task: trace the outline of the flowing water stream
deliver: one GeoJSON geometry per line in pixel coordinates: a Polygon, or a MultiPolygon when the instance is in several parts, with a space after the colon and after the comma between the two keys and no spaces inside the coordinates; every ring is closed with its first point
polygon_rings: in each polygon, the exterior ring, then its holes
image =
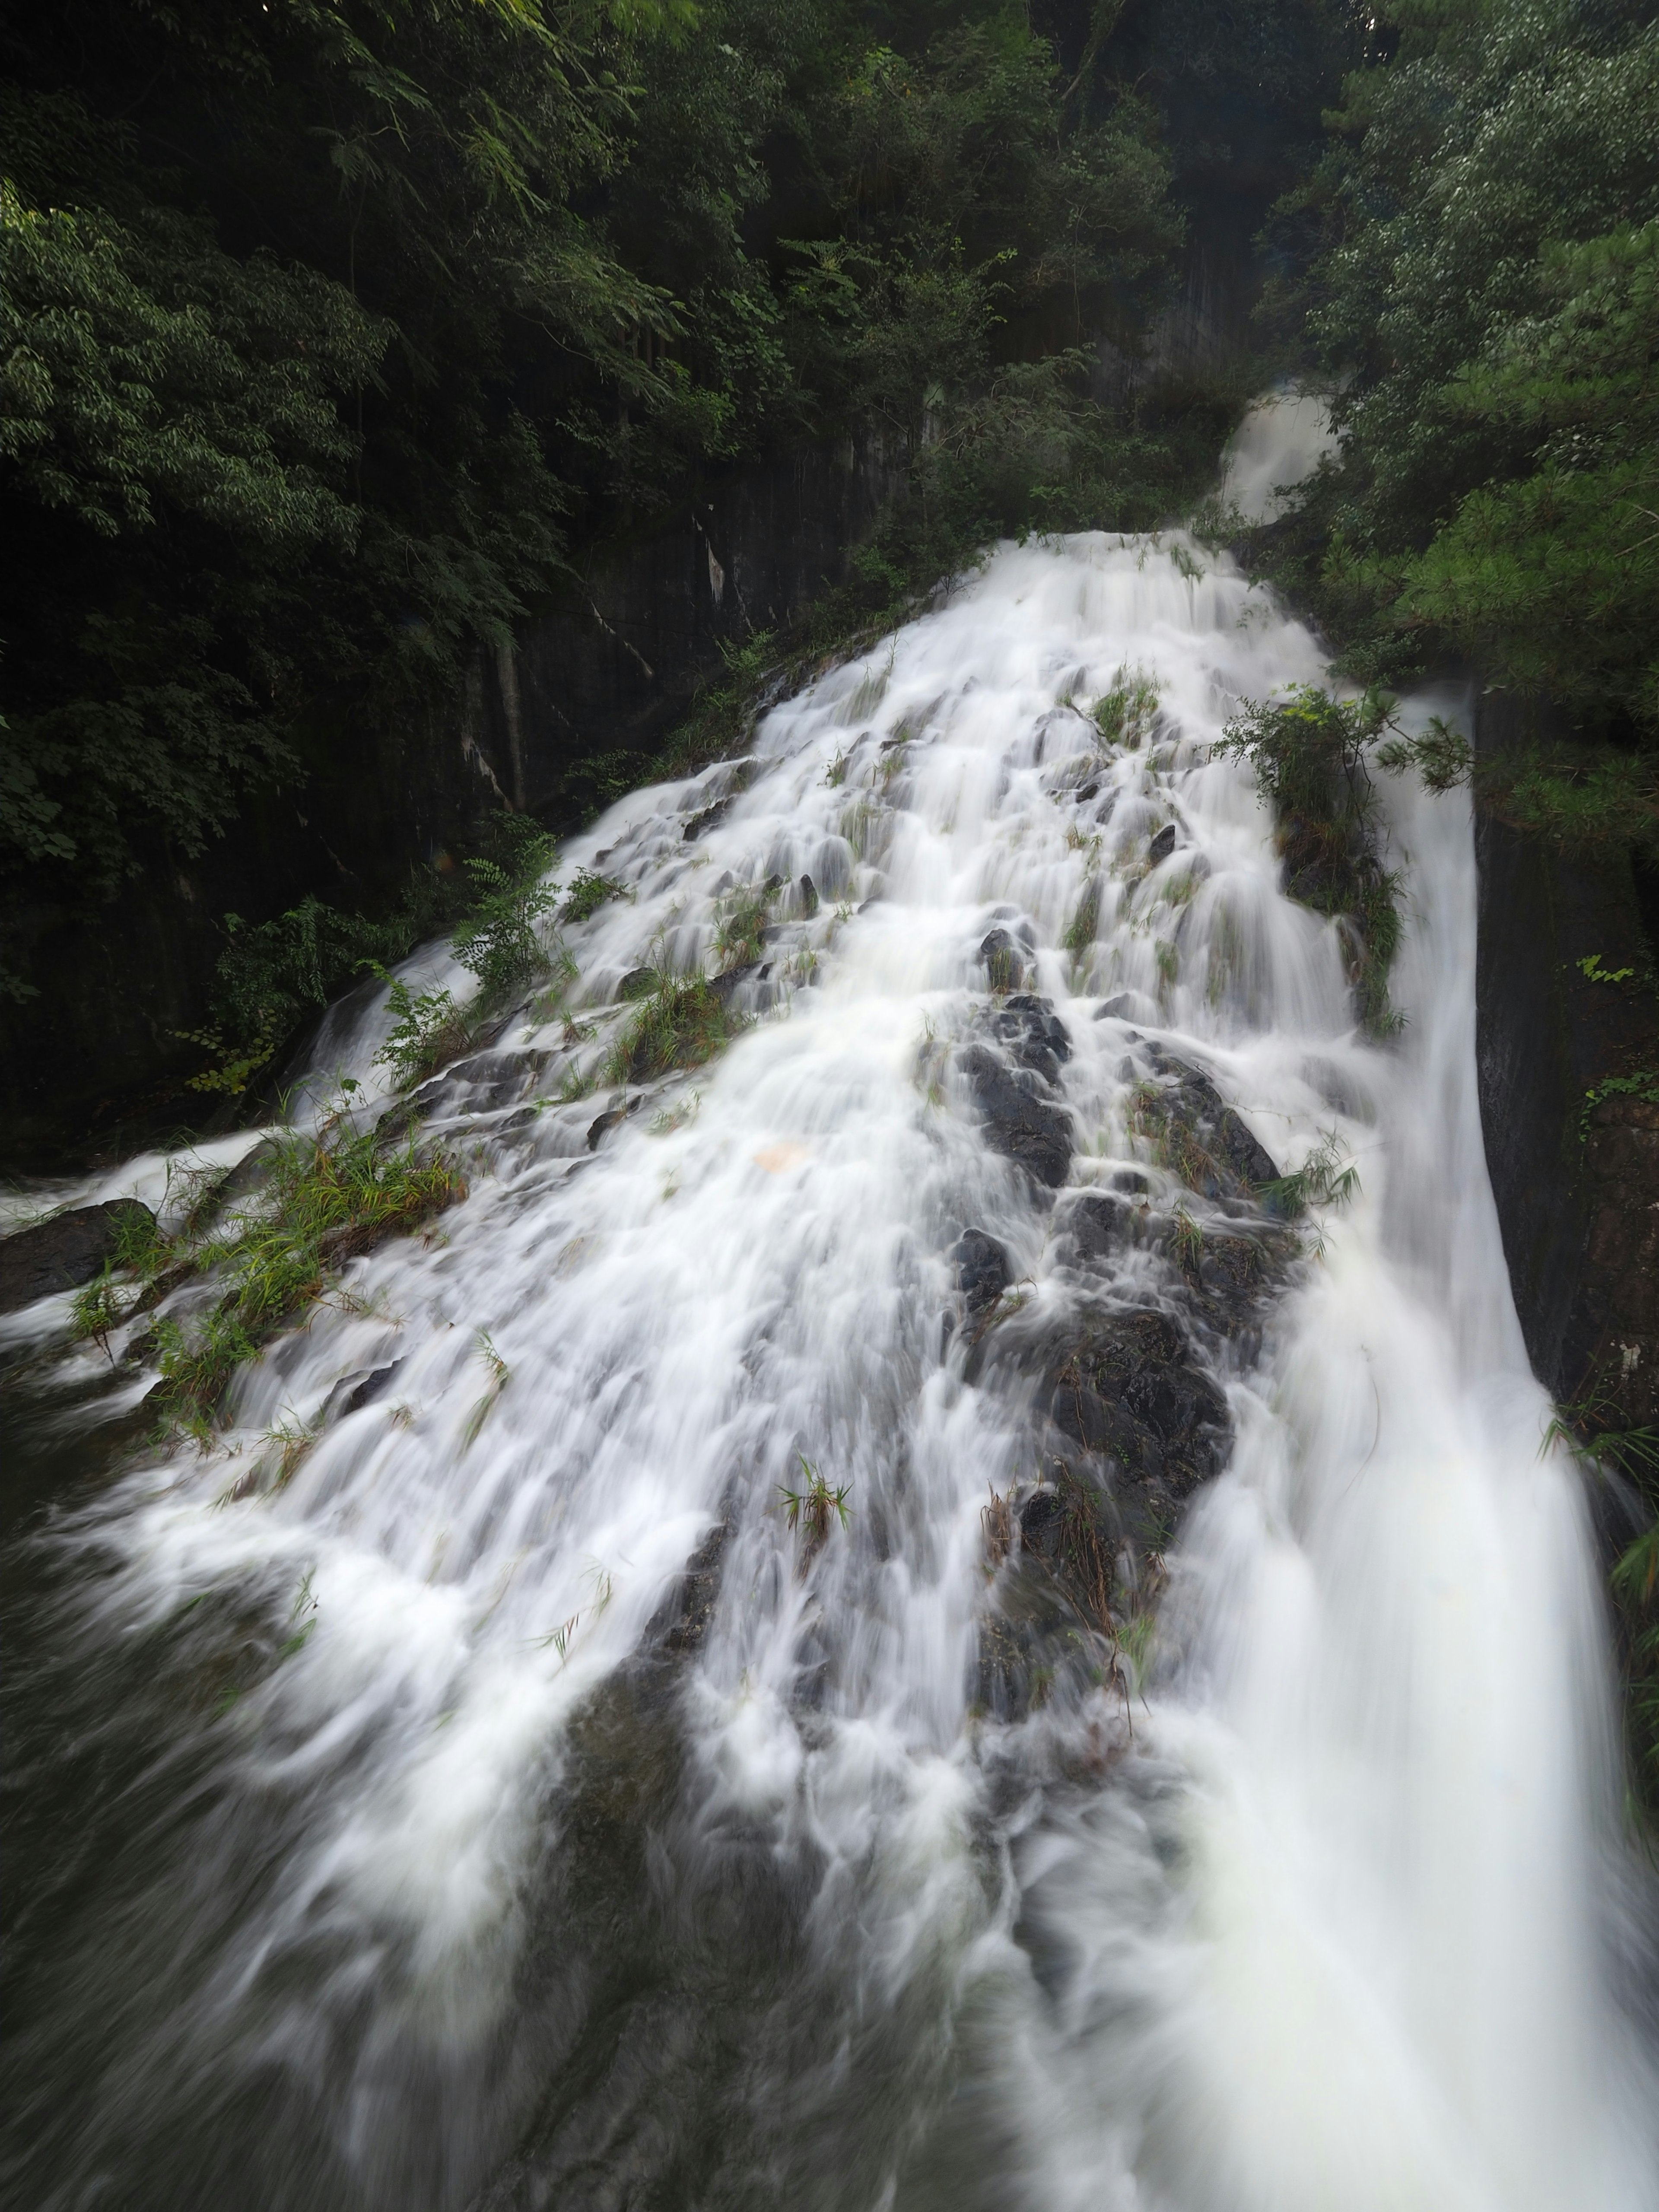
{"type": "MultiPolygon", "coordinates": [[[[579,972],[562,1007],[536,1000],[426,1103],[471,1186],[432,1236],[386,1243],[236,1383],[216,1450],[146,1447],[145,1364],[64,1344],[64,1300],[7,1322],[14,1465],[56,1502],[14,1549],[7,1622],[13,1934],[9,2201],[21,2208],[846,2208],[1194,2212],[1633,2212],[1654,2206],[1654,2081],[1623,1984],[1634,1948],[1597,1577],[1571,1461],[1540,1445],[1550,1408],[1526,1366],[1486,1173],[1474,1079],[1475,881],[1468,797],[1386,786],[1388,862],[1403,878],[1395,1036],[1356,1031],[1340,930],[1282,895],[1271,825],[1246,769],[1207,750],[1236,702],[1322,677],[1318,643],[1229,562],[1176,533],[1005,546],[930,613],[766,717],[749,763],[629,796],[566,854],[626,888],[563,937],[579,972]],[[721,990],[747,1025],[717,1059],[658,1083],[596,1089],[638,969],[715,973],[721,924],[769,884],[765,941],[721,990]],[[1168,1146],[1175,1096],[1283,1177],[1313,1162],[1308,1214],[1276,1219],[1237,1176],[1182,1176],[1168,1146]],[[821,1539],[785,1499],[817,1475],[843,1495],[821,1539]],[[266,1438],[280,1424],[314,1439],[279,1480],[266,1438]],[[1105,1403],[1136,1328],[1134,1419],[1105,1403]],[[1117,690],[1115,742],[1087,711],[1117,690]]],[[[350,1077],[360,1121],[383,1103],[384,993],[335,1009],[313,1055],[312,1109],[350,1077]]],[[[1260,493],[1320,434],[1288,410],[1245,451],[1260,493]]],[[[83,1194],[164,1193],[159,1158],[83,1194]]]]}

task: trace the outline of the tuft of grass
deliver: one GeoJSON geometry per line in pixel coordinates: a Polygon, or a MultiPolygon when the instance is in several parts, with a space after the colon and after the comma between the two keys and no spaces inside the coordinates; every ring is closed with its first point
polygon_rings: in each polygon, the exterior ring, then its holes
{"type": "Polygon", "coordinates": [[[1016,1525],[1012,1494],[998,1493],[992,1486],[988,1504],[981,1510],[988,1572],[993,1572],[1008,1557],[1013,1544],[1016,1525]]]}
{"type": "Polygon", "coordinates": [[[487,1370],[489,1377],[484,1393],[470,1411],[463,1432],[462,1451],[469,1450],[511,1377],[511,1369],[499,1352],[488,1332],[480,1330],[477,1335],[476,1347],[487,1370]]]}
{"type": "Polygon", "coordinates": [[[785,1502],[787,1524],[792,1534],[805,1530],[809,1554],[828,1539],[833,1516],[845,1530],[850,1522],[850,1485],[830,1486],[819,1470],[799,1452],[797,1455],[806,1485],[799,1492],[780,1485],[780,1492],[785,1502]]]}
{"type": "Polygon", "coordinates": [[[1178,1263],[1185,1273],[1195,1273],[1202,1259],[1205,1242],[1203,1229],[1183,1206],[1178,1206],[1176,1212],[1171,1239],[1172,1247],[1178,1263]]]}
{"type": "Polygon", "coordinates": [[[390,1010],[394,1018],[388,1037],[375,1055],[375,1064],[390,1066],[399,1090],[410,1089],[465,1050],[472,1031],[471,1012],[459,1006],[447,988],[414,996],[406,983],[377,967],[376,971],[388,985],[390,1010]]]}
{"type": "Polygon", "coordinates": [[[760,958],[763,933],[781,884],[774,877],[757,890],[741,890],[732,896],[721,917],[716,942],[723,969],[750,964],[760,958]]]}
{"type": "Polygon", "coordinates": [[[679,981],[664,975],[620,1036],[606,1065],[606,1080],[613,1084],[647,1082],[677,1067],[689,1068],[704,1064],[736,1035],[741,1024],[731,1017],[706,978],[700,975],[679,981]]]}
{"type": "Polygon", "coordinates": [[[573,923],[583,922],[607,902],[629,896],[625,885],[616,880],[582,868],[577,872],[572,880],[560,911],[560,919],[573,923]]]}
{"type": "Polygon", "coordinates": [[[1158,707],[1158,695],[1147,672],[1125,664],[1117,671],[1110,688],[1094,705],[1091,717],[1106,744],[1137,750],[1152,731],[1158,707]]]}
{"type": "Polygon", "coordinates": [[[1097,932],[1103,886],[1098,878],[1092,878],[1085,885],[1074,914],[1062,937],[1062,947],[1075,959],[1081,959],[1095,943],[1097,932]]]}
{"type": "Polygon", "coordinates": [[[1257,1194],[1271,1212],[1287,1220],[1299,1218],[1310,1206],[1339,1206],[1350,1203],[1361,1187],[1358,1170],[1351,1160],[1345,1160],[1343,1147],[1334,1132],[1327,1132],[1298,1170],[1257,1186],[1257,1194]]]}
{"type": "Polygon", "coordinates": [[[256,1208],[238,1209],[216,1231],[204,1234],[187,1224],[172,1239],[155,1235],[134,1240],[127,1263],[83,1293],[76,1314],[82,1334],[102,1339],[112,1325],[150,1307],[194,1274],[216,1281],[220,1294],[208,1309],[182,1319],[164,1314],[154,1323],[161,1380],[154,1396],[169,1426],[205,1442],[212,1433],[215,1414],[234,1372],[317,1298],[343,1264],[393,1234],[407,1233],[465,1194],[465,1184],[449,1157],[419,1158],[412,1132],[399,1145],[383,1142],[374,1129],[358,1133],[336,1115],[313,1133],[291,1132],[275,1138],[272,1169],[256,1208]]]}

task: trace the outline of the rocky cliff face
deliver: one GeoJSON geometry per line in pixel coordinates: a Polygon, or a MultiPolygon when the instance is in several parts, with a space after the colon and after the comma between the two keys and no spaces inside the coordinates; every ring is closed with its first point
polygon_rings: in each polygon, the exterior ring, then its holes
{"type": "Polygon", "coordinates": [[[198,860],[157,868],[115,902],[88,911],[43,908],[27,919],[38,998],[0,1009],[0,1156],[14,1163],[49,1164],[68,1136],[111,1127],[118,1117],[181,1111],[181,1079],[203,1060],[202,1048],[179,1034],[202,1027],[228,911],[255,921],[312,895],[359,910],[396,890],[413,862],[433,862],[502,804],[558,814],[561,785],[573,761],[611,751],[649,753],[683,710],[700,679],[720,666],[720,647],[773,627],[843,576],[883,503],[901,483],[903,458],[866,439],[802,451],[711,485],[690,503],[588,548],[565,593],[532,615],[516,648],[480,656],[463,695],[447,713],[319,728],[310,734],[304,782],[252,804],[226,841],[198,860]]]}
{"type": "MultiPolygon", "coordinates": [[[[1659,1108],[1644,1092],[1659,1090],[1659,1007],[1649,980],[1651,956],[1628,851],[1572,859],[1553,854],[1484,811],[1476,829],[1480,887],[1477,1051],[1486,1144],[1520,1317],[1536,1372],[1564,1403],[1604,1401],[1603,1419],[1622,1427],[1659,1421],[1659,1108]]],[[[1476,750],[1491,752],[1522,743],[1527,727],[1513,701],[1483,699],[1477,714],[1476,750]]]]}

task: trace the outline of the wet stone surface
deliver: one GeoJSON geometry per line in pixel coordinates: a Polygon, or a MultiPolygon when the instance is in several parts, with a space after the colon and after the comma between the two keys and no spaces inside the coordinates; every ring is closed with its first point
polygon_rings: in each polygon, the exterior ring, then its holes
{"type": "Polygon", "coordinates": [[[957,1060],[990,1148],[1022,1167],[1037,1185],[1055,1190],[1067,1181],[1073,1147],[1073,1121],[1058,1095],[1061,1063],[1071,1057],[1070,1038],[1047,1000],[1018,994],[983,1017],[983,1035],[995,1042],[973,1039],[961,1049],[957,1060]]]}
{"type": "Polygon", "coordinates": [[[1006,1248],[984,1231],[971,1228],[964,1231],[949,1255],[955,1271],[957,1285],[969,1316],[976,1316],[994,1306],[1012,1279],[1006,1248]]]}
{"type": "Polygon", "coordinates": [[[118,1233],[125,1219],[154,1224],[149,1209],[135,1200],[121,1200],[64,1212],[0,1240],[0,1312],[14,1312],[52,1294],[82,1287],[97,1278],[114,1251],[118,1233]]]}
{"type": "Polygon", "coordinates": [[[1137,1054],[1152,1073],[1139,1085],[1132,1109],[1132,1127],[1151,1143],[1158,1159],[1200,1194],[1212,1200],[1253,1200],[1261,1187],[1279,1180],[1279,1168],[1239,1115],[1225,1103],[1209,1075],[1156,1044],[1136,1039],[1137,1054]]]}

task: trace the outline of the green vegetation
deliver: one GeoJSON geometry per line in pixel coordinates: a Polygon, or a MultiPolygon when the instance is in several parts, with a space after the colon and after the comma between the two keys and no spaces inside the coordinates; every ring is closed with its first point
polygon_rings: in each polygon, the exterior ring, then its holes
{"type": "MultiPolygon", "coordinates": [[[[222,1222],[185,1227],[173,1237],[135,1235],[118,1248],[103,1277],[82,1293],[76,1308],[78,1331],[103,1342],[112,1328],[143,1313],[196,1276],[205,1278],[216,1293],[210,1304],[184,1319],[159,1316],[153,1328],[162,1380],[155,1396],[168,1423],[204,1442],[232,1375],[323,1293],[333,1272],[391,1235],[409,1233],[465,1194],[465,1185],[447,1155],[421,1157],[414,1133],[392,1142],[336,1115],[314,1133],[283,1132],[267,1139],[269,1176],[257,1196],[233,1206],[222,1222]]],[[[214,1210],[210,1187],[191,1211],[198,1218],[214,1210]]]]}
{"type": "Polygon", "coordinates": [[[615,1045],[606,1068],[606,1079],[613,1084],[647,1082],[675,1068],[692,1068],[708,1061],[737,1032],[739,1027],[707,979],[700,975],[678,980],[663,974],[615,1045]]]}
{"type": "Polygon", "coordinates": [[[1300,1218],[1310,1206],[1339,1206],[1350,1203],[1360,1188],[1358,1169],[1351,1160],[1345,1160],[1343,1146],[1334,1132],[1328,1132],[1310,1151],[1300,1169],[1257,1186],[1257,1193],[1271,1212],[1291,1221],[1300,1218]]]}
{"type": "Polygon", "coordinates": [[[1159,698],[1149,676],[1143,671],[1125,665],[1119,670],[1111,687],[1094,705],[1091,716],[1107,744],[1124,745],[1134,750],[1151,732],[1159,698]]]}
{"type": "Polygon", "coordinates": [[[805,1487],[798,1492],[780,1485],[780,1493],[784,1501],[787,1525],[792,1533],[805,1531],[809,1555],[828,1539],[833,1519],[843,1530],[850,1525],[850,1485],[830,1486],[818,1469],[800,1453],[796,1454],[805,1479],[805,1487]]]}
{"type": "Polygon", "coordinates": [[[1273,811],[1288,895],[1341,923],[1347,940],[1348,971],[1360,1020],[1374,1035],[1390,1035],[1399,1025],[1388,996],[1388,975],[1399,945],[1398,878],[1382,868],[1376,849],[1376,798],[1367,754],[1388,722],[1388,701],[1374,692],[1346,702],[1311,687],[1298,687],[1282,701],[1246,703],[1213,748],[1218,756],[1246,759],[1255,771],[1259,791],[1273,811]]]}
{"type": "Polygon", "coordinates": [[[628,896],[624,886],[617,881],[586,870],[579,870],[573,878],[560,912],[560,919],[577,924],[590,918],[599,908],[611,900],[628,896]]]}
{"type": "Polygon", "coordinates": [[[1268,532],[1267,562],[1310,598],[1359,681],[1397,683],[1455,652],[1474,657],[1489,685],[1567,714],[1573,735],[1484,766],[1487,801],[1521,826],[1573,842],[1655,841],[1659,807],[1659,392],[1651,368],[1659,335],[1659,167],[1652,156],[1659,91],[1659,23],[1644,1],[1588,9],[1568,0],[1411,0],[1384,10],[1370,63],[1349,78],[1322,163],[1280,210],[1286,234],[1323,243],[1298,301],[1325,365],[1341,378],[1335,405],[1343,449],[1290,520],[1268,532]]]}
{"type": "MultiPolygon", "coordinates": [[[[1217,25],[1184,0],[1106,9],[1078,0],[276,0],[259,9],[67,0],[0,33],[0,461],[6,749],[0,759],[0,892],[18,949],[3,988],[27,999],[39,931],[93,912],[135,878],[168,885],[242,817],[267,844],[291,839],[292,793],[320,785],[346,804],[387,736],[447,710],[481,650],[500,648],[586,545],[690,495],[711,471],[862,426],[878,432],[907,482],[848,583],[781,638],[744,638],[684,734],[682,761],[727,749],[777,665],[795,670],[893,622],[1000,533],[1158,520],[1204,479],[1244,386],[1147,385],[1119,406],[1100,361],[1132,359],[1175,280],[1188,206],[1207,191],[1260,205],[1305,168],[1352,33],[1336,0],[1247,0],[1217,25]]],[[[287,900],[234,925],[214,1048],[216,1086],[234,1095],[325,988],[457,920],[447,885],[365,883],[356,915],[331,906],[297,856],[287,900]]],[[[571,762],[569,808],[602,805],[646,771],[636,755],[571,762]]]]}
{"type": "Polygon", "coordinates": [[[388,1008],[393,1018],[386,1040],[375,1056],[376,1063],[389,1067],[399,1089],[410,1089],[465,1049],[471,1029],[471,1009],[460,1007],[447,988],[415,995],[405,982],[379,969],[388,988],[388,1008]]]}

